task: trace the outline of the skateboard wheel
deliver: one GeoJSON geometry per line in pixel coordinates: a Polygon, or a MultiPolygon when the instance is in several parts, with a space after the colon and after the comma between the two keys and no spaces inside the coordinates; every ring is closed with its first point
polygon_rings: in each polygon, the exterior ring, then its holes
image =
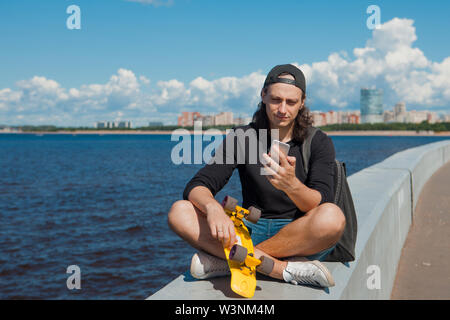
{"type": "Polygon", "coordinates": [[[249,212],[249,213],[247,217],[246,218],[249,222],[256,223],[257,223],[260,218],[261,214],[261,210],[258,209],[252,206],[248,208],[249,212]]]}
{"type": "Polygon", "coordinates": [[[230,211],[234,211],[239,201],[234,198],[229,196],[226,196],[222,202],[222,206],[226,209],[230,211]]]}
{"type": "Polygon", "coordinates": [[[271,273],[273,269],[274,265],[274,260],[270,258],[263,256],[261,259],[261,264],[256,267],[257,271],[267,275],[271,273]]]}
{"type": "Polygon", "coordinates": [[[229,259],[236,262],[243,263],[245,260],[247,256],[247,250],[245,247],[235,244],[231,249],[229,255],[229,259]]]}

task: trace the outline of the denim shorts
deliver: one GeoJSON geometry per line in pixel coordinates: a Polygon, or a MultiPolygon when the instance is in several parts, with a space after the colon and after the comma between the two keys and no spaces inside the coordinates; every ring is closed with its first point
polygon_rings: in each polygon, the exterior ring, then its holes
{"type": "MultiPolygon", "coordinates": [[[[293,221],[292,219],[270,219],[260,218],[258,222],[255,224],[248,221],[244,220],[244,222],[251,234],[252,241],[255,246],[260,243],[272,237],[282,229],[286,225],[293,221]]],[[[332,251],[336,247],[334,245],[329,248],[312,255],[306,256],[307,259],[312,260],[316,260],[323,261],[332,251]]]]}

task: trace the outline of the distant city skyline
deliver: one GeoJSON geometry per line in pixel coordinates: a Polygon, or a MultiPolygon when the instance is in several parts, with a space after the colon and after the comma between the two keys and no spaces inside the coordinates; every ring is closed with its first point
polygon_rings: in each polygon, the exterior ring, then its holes
{"type": "MultiPolygon", "coordinates": [[[[252,117],[239,114],[236,118],[233,112],[229,111],[212,114],[202,114],[196,111],[182,111],[180,115],[176,116],[177,120],[169,124],[158,121],[150,120],[146,123],[141,125],[135,125],[132,121],[126,120],[104,121],[97,121],[92,124],[79,127],[93,127],[98,129],[117,128],[133,128],[151,126],[178,125],[179,126],[193,126],[195,121],[201,121],[203,126],[226,125],[244,125],[251,122],[252,117]]],[[[429,110],[417,110],[413,109],[408,111],[405,102],[398,102],[393,106],[384,108],[379,121],[367,121],[367,123],[375,123],[377,122],[390,123],[398,122],[403,123],[418,123],[425,121],[430,123],[445,122],[450,122],[450,113],[439,113],[429,110]]],[[[310,110],[315,126],[319,126],[344,123],[355,124],[366,123],[362,120],[361,113],[361,109],[343,110],[338,110],[328,109],[328,111],[316,110],[310,110]]],[[[21,125],[11,125],[0,123],[0,128],[7,127],[17,127],[21,125]]],[[[56,125],[47,122],[45,125],[56,125]]]]}
{"type": "Polygon", "coordinates": [[[304,70],[307,84],[307,104],[312,111],[340,111],[359,110],[360,88],[374,86],[383,90],[383,111],[404,100],[409,109],[428,110],[441,115],[450,113],[450,33],[440,31],[450,29],[450,21],[446,15],[450,7],[450,2],[434,1],[377,1],[381,11],[381,26],[370,31],[366,26],[368,1],[349,0],[344,3],[326,0],[319,2],[282,1],[261,3],[236,1],[172,0],[169,5],[159,6],[124,0],[96,1],[80,0],[75,3],[81,10],[81,29],[67,29],[69,1],[22,1],[0,2],[0,28],[7,31],[2,38],[0,86],[0,124],[25,125],[89,126],[103,119],[111,121],[131,121],[136,126],[146,126],[149,121],[175,125],[181,111],[195,110],[203,114],[214,114],[231,111],[244,117],[252,116],[260,100],[260,91],[267,72],[276,64],[291,63],[304,70]],[[266,28],[267,21],[272,21],[274,16],[284,16],[287,21],[266,28]],[[268,39],[276,40],[271,46],[266,45],[268,39]]]}
{"type": "MultiPolygon", "coordinates": [[[[390,110],[381,110],[381,114],[376,113],[377,117],[367,117],[368,114],[364,108],[367,106],[362,105],[361,110],[339,111],[330,110],[326,112],[316,111],[311,111],[311,114],[314,126],[322,126],[336,124],[350,124],[373,123],[419,123],[426,121],[431,124],[439,122],[450,122],[450,114],[439,116],[436,112],[430,111],[422,111],[412,110],[408,111],[405,102],[399,102],[390,110]]],[[[178,118],[177,125],[182,127],[193,126],[197,122],[201,122],[204,127],[217,125],[246,125],[252,121],[252,117],[234,117],[233,112],[224,112],[214,115],[203,115],[196,111],[183,111],[178,118]]],[[[372,93],[380,94],[381,92],[373,88],[372,93]]],[[[360,91],[364,92],[365,88],[360,91]]]]}

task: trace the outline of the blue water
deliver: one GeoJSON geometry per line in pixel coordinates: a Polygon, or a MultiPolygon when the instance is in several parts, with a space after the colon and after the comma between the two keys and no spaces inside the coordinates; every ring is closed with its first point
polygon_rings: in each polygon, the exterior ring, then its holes
{"type": "MultiPolygon", "coordinates": [[[[0,299],[144,299],[187,270],[194,250],[174,235],[167,226],[166,215],[172,203],[181,198],[184,186],[202,165],[174,165],[171,160],[171,150],[178,142],[172,142],[169,135],[68,135],[0,134],[0,299]],[[71,290],[66,287],[68,265],[78,265],[81,270],[81,290],[71,290]]],[[[333,138],[338,159],[346,162],[349,175],[380,161],[396,152],[412,147],[445,139],[441,137],[349,137],[337,136],[333,138]]],[[[239,179],[236,171],[228,184],[216,197],[220,201],[227,193],[241,200],[239,179]]]]}

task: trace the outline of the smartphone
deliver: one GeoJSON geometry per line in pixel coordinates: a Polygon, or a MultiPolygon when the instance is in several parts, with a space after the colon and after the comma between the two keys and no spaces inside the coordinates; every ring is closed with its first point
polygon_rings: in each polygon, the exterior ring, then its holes
{"type": "MultiPolygon", "coordinates": [[[[270,156],[275,162],[279,164],[280,162],[278,156],[274,156],[276,155],[274,150],[273,149],[275,145],[277,145],[281,153],[282,151],[287,157],[290,147],[290,145],[279,141],[277,140],[273,140],[271,145],[270,152],[270,156]]],[[[271,175],[271,173],[265,168],[261,168],[261,175],[271,175]]]]}
{"type": "Polygon", "coordinates": [[[277,145],[280,151],[284,153],[285,156],[287,156],[290,148],[290,145],[286,143],[281,142],[277,140],[273,140],[271,146],[270,152],[272,159],[273,157],[274,152],[273,149],[275,145],[277,145]]]}

